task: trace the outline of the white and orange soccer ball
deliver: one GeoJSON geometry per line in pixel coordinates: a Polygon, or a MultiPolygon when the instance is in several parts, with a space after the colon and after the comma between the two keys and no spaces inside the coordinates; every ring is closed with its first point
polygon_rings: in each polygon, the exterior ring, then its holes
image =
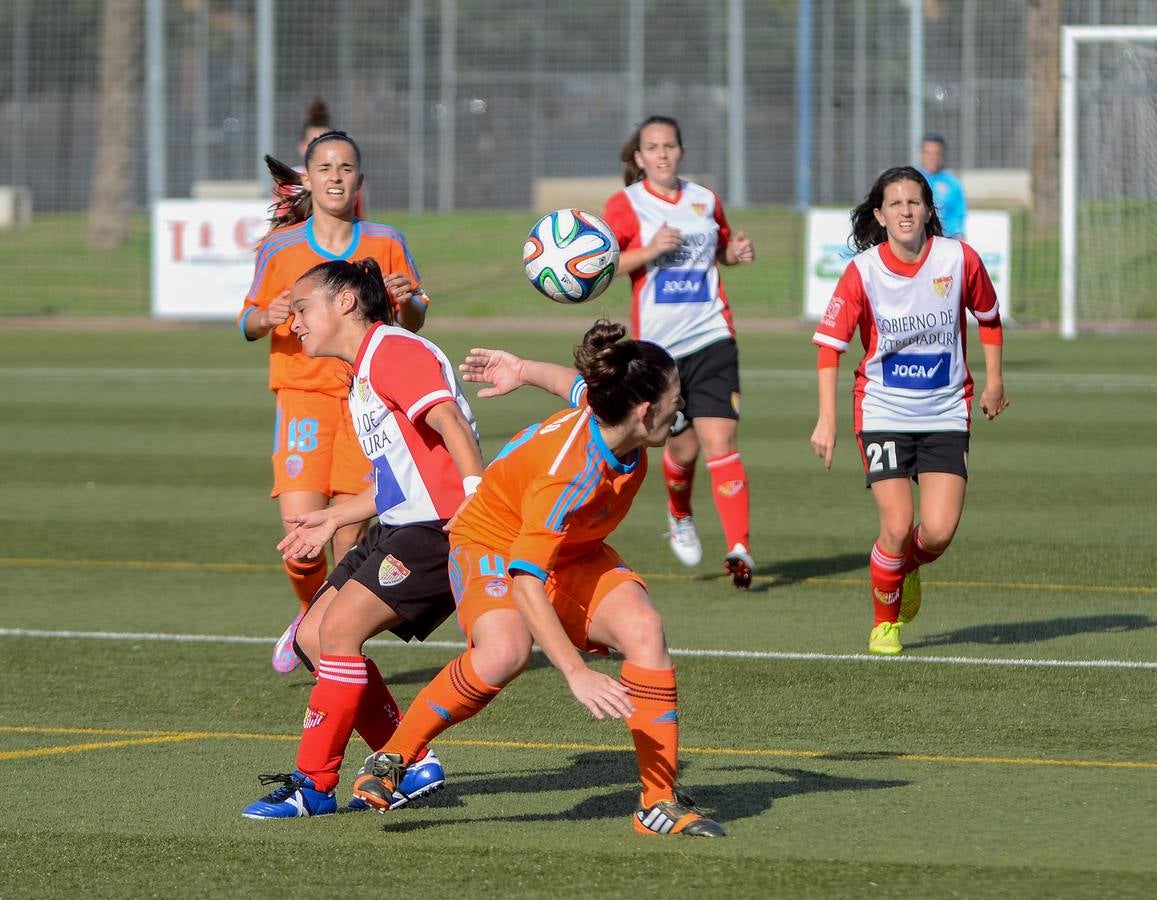
{"type": "Polygon", "coordinates": [[[532,285],[549,299],[562,304],[582,303],[597,297],[607,288],[617,271],[620,253],[617,241],[607,224],[591,213],[575,209],[561,209],[547,214],[537,222],[526,239],[523,258],[526,274],[532,285]]]}

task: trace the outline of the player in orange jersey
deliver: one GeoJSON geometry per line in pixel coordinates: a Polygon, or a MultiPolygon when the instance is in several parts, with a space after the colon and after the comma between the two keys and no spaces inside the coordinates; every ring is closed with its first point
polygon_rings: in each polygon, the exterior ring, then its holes
{"type": "Polygon", "coordinates": [[[971,404],[974,386],[966,355],[967,312],[977,319],[987,375],[979,406],[990,421],[1009,405],[1002,381],[1003,334],[995,290],[979,255],[966,243],[943,235],[930,184],[916,168],[901,165],[884,171],[852,214],[851,244],[858,252],[847,267],[812,339],[818,347],[819,416],[810,441],[814,451],[830,469],[837,436],[836,405],[839,360],[858,328],[864,353],[855,371],[854,424],[867,481],[877,505],[880,532],[870,554],[870,589],[875,619],[868,646],[871,653],[893,655],[902,652],[901,629],[916,616],[922,600],[918,568],[935,560],[947,549],[960,522],[966,493],[971,404]],[[919,485],[919,524],[915,524],[912,481],[919,485]]]}
{"type": "Polygon", "coordinates": [[[487,469],[478,491],[451,526],[449,571],[460,623],[470,646],[418,694],[391,740],[368,758],[354,785],[354,795],[383,812],[423,747],[444,730],[478,713],[527,666],[535,642],[564,676],[573,694],[597,718],[625,718],[634,740],[643,787],[633,823],[639,833],[720,836],[725,831],[676,790],[679,723],[675,673],[660,618],[641,579],[605,541],[623,519],[643,481],[647,466],[646,448],[663,446],[682,407],[676,362],[658,344],[624,339],[626,328],[600,320],[586,334],[574,357],[580,378],[565,367],[519,359],[505,352],[475,349],[460,368],[467,380],[494,384],[479,396],[495,396],[529,383],[571,399],[573,406],[514,436],[487,469]],[[618,680],[587,667],[579,651],[606,653],[612,646],[625,657],[618,680]]]}
{"type": "MultiPolygon", "coordinates": [[[[267,155],[267,163],[274,177],[274,196],[273,219],[277,221],[289,213],[294,201],[300,196],[302,189],[302,177],[305,173],[305,166],[289,166],[267,155]]],[[[299,158],[303,158],[311,142],[322,134],[333,130],[333,122],[327,104],[319,96],[307,107],[305,120],[301,129],[297,150],[299,158]]],[[[355,217],[364,218],[364,193],[360,188],[356,196],[354,211],[355,217]]]]}
{"type": "MultiPolygon", "coordinates": [[[[272,496],[277,498],[282,520],[346,501],[363,490],[371,473],[349,422],[347,398],[351,379],[348,363],[334,358],[309,359],[291,329],[290,288],[307,269],[326,260],[371,257],[388,274],[385,282],[401,325],[415,332],[423,325],[427,302],[415,264],[400,232],[390,226],[360,220],[354,214],[355,199],[362,182],[360,149],[347,134],[334,131],[317,136],[306,149],[302,193],[258,248],[253,282],[237,320],[243,335],[251,342],[270,335],[270,388],[278,395],[273,457],[274,481],[272,496]]],[[[297,623],[326,576],[325,554],[309,560],[288,560],[285,564],[301,608],[274,648],[274,669],[288,673],[299,664],[291,644],[297,623]]],[[[342,558],[356,540],[361,526],[353,522],[334,535],[334,560],[342,558]]]]}
{"type": "Polygon", "coordinates": [[[736,588],[749,588],[754,567],[750,532],[749,481],[737,444],[740,397],[738,353],[731,308],[718,267],[750,263],[756,258],[752,242],[740,231],[733,234],[719,198],[711,189],[679,177],[683,148],[681,131],[675,119],[652,115],[635,130],[622,149],[625,189],[608,199],[603,216],[621,245],[619,272],[630,276],[632,287],[632,336],[661,344],[677,360],[689,425],[669,440],[661,463],[668,494],[668,537],[673,554],[687,567],[700,563],[703,549],[692,517],[691,494],[697,460],[702,449],[712,484],[713,497],[728,549],[723,562],[736,588]]]}

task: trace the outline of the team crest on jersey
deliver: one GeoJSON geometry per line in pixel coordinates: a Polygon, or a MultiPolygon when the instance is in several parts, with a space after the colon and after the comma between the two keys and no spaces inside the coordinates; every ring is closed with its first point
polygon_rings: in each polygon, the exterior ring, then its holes
{"type": "Polygon", "coordinates": [[[356,391],[359,399],[363,403],[368,402],[370,395],[370,387],[368,377],[362,376],[357,377],[356,391]]]}
{"type": "Polygon", "coordinates": [[[508,593],[509,587],[505,580],[500,578],[494,578],[487,582],[484,588],[485,593],[492,598],[500,598],[504,596],[508,593]]]}
{"type": "Polygon", "coordinates": [[[845,301],[839,296],[833,296],[830,301],[826,310],[821,319],[821,324],[826,327],[833,328],[837,327],[838,317],[845,301]]]}
{"type": "Polygon", "coordinates": [[[699,202],[693,202],[691,206],[696,215],[703,216],[706,214],[708,204],[699,202]]]}
{"type": "Polygon", "coordinates": [[[303,458],[299,455],[294,454],[286,458],[285,464],[287,473],[291,478],[295,478],[303,471],[303,458]]]}
{"type": "Polygon", "coordinates": [[[306,730],[319,726],[326,717],[326,712],[308,707],[303,722],[303,729],[306,730]]]}
{"type": "Polygon", "coordinates": [[[380,565],[378,574],[379,584],[384,587],[392,587],[398,585],[411,574],[411,570],[393,555],[388,554],[380,565]]]}
{"type": "Polygon", "coordinates": [[[942,298],[946,297],[951,289],[953,282],[953,275],[934,278],[932,283],[935,291],[942,298]]]}

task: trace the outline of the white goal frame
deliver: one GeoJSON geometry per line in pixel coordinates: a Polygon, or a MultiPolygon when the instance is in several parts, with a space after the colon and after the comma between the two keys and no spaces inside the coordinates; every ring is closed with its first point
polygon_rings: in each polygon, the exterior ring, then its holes
{"type": "Polygon", "coordinates": [[[1062,124],[1061,167],[1061,265],[1060,336],[1071,340],[1077,336],[1076,267],[1077,193],[1077,110],[1078,44],[1083,42],[1110,41],[1157,41],[1157,26],[1063,26],[1062,32],[1061,82],[1062,86],[1061,116],[1062,124]]]}

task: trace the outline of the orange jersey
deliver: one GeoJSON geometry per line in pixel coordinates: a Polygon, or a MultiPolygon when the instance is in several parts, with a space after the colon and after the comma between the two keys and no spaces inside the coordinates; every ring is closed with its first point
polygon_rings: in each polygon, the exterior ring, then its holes
{"type": "MultiPolygon", "coordinates": [[[[256,310],[266,309],[281,292],[291,289],[298,278],[315,265],[335,259],[349,260],[370,257],[377,261],[384,274],[403,272],[409,274],[416,296],[420,290],[420,276],[401,233],[390,226],[355,219],[350,245],[340,254],[327,253],[314,239],[312,217],[299,224],[278,229],[266,236],[257,250],[254,278],[238,318],[243,334],[245,318],[256,310]]],[[[338,397],[347,397],[351,382],[350,367],[344,361],[333,358],[310,358],[304,351],[298,339],[291,331],[292,318],[270,332],[270,390],[284,388],[315,391],[338,397]]]]}
{"type": "Polygon", "coordinates": [[[626,464],[611,453],[585,399],[585,383],[578,379],[571,399],[582,395],[579,406],[555,414],[543,422],[529,427],[513,438],[488,467],[476,494],[462,513],[452,533],[453,544],[474,543],[498,551],[508,560],[507,569],[527,572],[545,581],[557,565],[578,560],[595,550],[624,518],[645,477],[648,457],[640,448],[626,464]]]}

